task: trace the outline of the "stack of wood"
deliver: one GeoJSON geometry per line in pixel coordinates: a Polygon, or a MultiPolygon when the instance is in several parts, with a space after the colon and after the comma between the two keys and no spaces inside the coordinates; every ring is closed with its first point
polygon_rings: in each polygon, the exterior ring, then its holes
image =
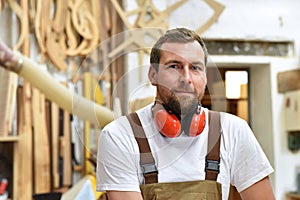
{"type": "MultiPolygon", "coordinates": [[[[151,0],[136,0],[137,8],[133,10],[124,10],[120,0],[69,0],[65,1],[53,0],[0,0],[0,12],[5,9],[10,9],[19,21],[19,36],[17,42],[15,42],[14,49],[42,64],[53,67],[58,73],[63,72],[75,83],[79,79],[85,83],[84,96],[92,99],[90,90],[94,88],[88,85],[94,82],[91,74],[87,73],[77,76],[79,68],[86,57],[94,58],[92,55],[101,43],[100,55],[94,62],[98,66],[100,62],[103,69],[111,65],[111,69],[105,71],[99,79],[106,81],[106,106],[112,108],[111,92],[118,80],[124,73],[124,63],[121,54],[132,46],[137,50],[140,67],[143,63],[144,48],[149,48],[153,43],[145,43],[145,35],[153,37],[154,41],[162,34],[156,29],[143,29],[151,27],[168,28],[167,16],[188,0],[179,0],[162,11],[156,8],[151,0]],[[128,37],[120,41],[116,41],[113,36],[122,31],[124,27],[128,30],[132,30],[128,37]],[[30,55],[31,49],[39,49],[38,55],[42,59],[37,60],[35,55],[30,55]],[[137,16],[134,23],[129,23],[129,18],[133,15],[137,16]],[[143,30],[135,31],[138,27],[143,30]]],[[[46,97],[25,80],[18,86],[16,77],[4,75],[0,70],[0,78],[1,89],[0,104],[5,110],[4,114],[0,116],[0,135],[9,135],[12,131],[12,124],[14,113],[14,108],[17,107],[17,132],[19,140],[15,150],[20,159],[14,161],[18,175],[18,181],[12,184],[16,191],[13,195],[13,199],[31,199],[32,193],[45,193],[63,188],[69,188],[72,183],[72,170],[70,114],[52,102],[48,101],[46,97]]],[[[213,0],[205,0],[215,12],[210,20],[198,29],[199,33],[204,31],[218,18],[224,7],[213,0]]],[[[85,149],[89,149],[91,144],[89,141],[92,128],[90,123],[86,121],[84,130],[85,138],[85,149]]],[[[93,170],[89,162],[84,162],[84,174],[89,173],[93,170]]],[[[90,152],[84,152],[85,161],[90,159],[90,152]]],[[[120,99],[123,95],[121,87],[120,92],[120,99]]],[[[79,69],[85,72],[89,70],[79,69]]],[[[127,102],[121,98],[121,102],[127,102]]]]}
{"type": "MultiPolygon", "coordinates": [[[[72,160],[71,115],[49,100],[26,80],[18,80],[17,75],[0,69],[0,104],[1,108],[0,123],[0,136],[18,135],[19,139],[17,144],[14,148],[20,159],[13,161],[17,169],[14,173],[18,173],[18,180],[12,183],[14,192],[9,195],[15,199],[32,199],[32,194],[48,193],[52,191],[64,191],[72,186],[72,175],[73,171],[72,160]],[[17,129],[15,134],[12,130],[14,120],[16,120],[17,129]]],[[[122,30],[122,25],[117,13],[109,1],[87,0],[89,1],[77,0],[60,1],[46,0],[22,0],[18,1],[12,0],[0,1],[0,16],[2,11],[16,16],[19,21],[19,36],[13,48],[26,56],[36,59],[35,55],[30,55],[32,49],[38,49],[40,59],[36,61],[51,67],[58,73],[63,72],[74,82],[84,77],[77,77],[76,74],[81,63],[86,57],[93,52],[102,41],[122,30]]],[[[111,75],[101,79],[110,82],[111,75]]],[[[96,63],[103,62],[109,63],[109,61],[97,60],[96,63]]],[[[82,176],[90,171],[82,170],[82,176]]],[[[82,163],[83,167],[87,168],[86,163],[82,163]]]]}

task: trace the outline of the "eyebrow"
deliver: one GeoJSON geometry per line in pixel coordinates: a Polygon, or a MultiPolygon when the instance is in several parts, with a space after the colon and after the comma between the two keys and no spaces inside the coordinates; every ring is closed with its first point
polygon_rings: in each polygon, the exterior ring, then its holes
{"type": "Polygon", "coordinates": [[[176,60],[170,60],[165,63],[162,63],[166,65],[168,64],[175,63],[182,63],[180,61],[176,60]]]}
{"type": "MultiPolygon", "coordinates": [[[[162,64],[166,65],[174,63],[179,64],[181,63],[181,62],[177,60],[170,60],[165,63],[162,64]]],[[[200,61],[195,61],[197,62],[192,62],[189,64],[196,65],[200,65],[204,66],[204,63],[200,61]]]]}

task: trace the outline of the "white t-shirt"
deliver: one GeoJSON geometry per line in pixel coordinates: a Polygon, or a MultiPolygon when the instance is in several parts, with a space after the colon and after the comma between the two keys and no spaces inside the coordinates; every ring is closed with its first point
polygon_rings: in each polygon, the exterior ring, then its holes
{"type": "MultiPolygon", "coordinates": [[[[220,164],[220,172],[216,180],[222,184],[222,199],[228,199],[229,186],[231,184],[235,186],[239,192],[245,189],[273,172],[273,169],[257,141],[253,133],[245,121],[233,115],[226,113],[221,113],[221,124],[222,130],[220,152],[221,159],[220,164]]],[[[151,104],[137,111],[147,138],[158,169],[158,182],[179,182],[205,179],[205,157],[207,153],[208,123],[200,135],[196,137],[189,137],[185,133],[175,138],[168,138],[161,135],[157,129],[151,113],[151,104]]],[[[140,156],[138,146],[127,118],[124,115],[106,126],[102,131],[99,137],[99,142],[97,160],[97,191],[111,190],[128,191],[140,191],[140,186],[143,182],[143,176],[140,166],[140,156]]],[[[206,113],[208,119],[208,109],[203,109],[206,113]]]]}

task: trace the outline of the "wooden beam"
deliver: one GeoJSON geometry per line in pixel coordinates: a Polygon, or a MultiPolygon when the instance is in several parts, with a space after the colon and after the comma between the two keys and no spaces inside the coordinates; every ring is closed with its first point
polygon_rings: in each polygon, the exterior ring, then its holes
{"type": "Polygon", "coordinates": [[[291,70],[283,72],[279,72],[277,76],[278,90],[279,93],[284,93],[289,91],[298,90],[300,89],[300,69],[293,69],[295,70],[291,70]]]}

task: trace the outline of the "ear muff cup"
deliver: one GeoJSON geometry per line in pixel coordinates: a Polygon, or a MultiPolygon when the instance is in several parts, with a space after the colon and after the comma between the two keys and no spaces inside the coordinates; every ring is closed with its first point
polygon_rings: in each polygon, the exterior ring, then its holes
{"type": "Polygon", "coordinates": [[[194,114],[192,119],[190,123],[189,136],[196,136],[200,134],[201,134],[205,127],[206,121],[206,116],[204,111],[201,111],[203,112],[198,114],[196,113],[194,114]]]}
{"type": "Polygon", "coordinates": [[[161,134],[162,134],[167,137],[172,138],[179,136],[181,132],[181,124],[176,115],[168,113],[166,110],[162,109],[161,109],[157,111],[155,115],[155,119],[156,125],[161,134]]]}
{"type": "MultiPolygon", "coordinates": [[[[154,113],[155,122],[157,127],[161,134],[167,137],[172,138],[179,136],[182,131],[181,123],[180,122],[176,115],[168,112],[165,109],[161,108],[154,113]]],[[[202,133],[205,127],[206,121],[206,116],[204,111],[200,112],[196,111],[193,116],[191,120],[189,128],[188,135],[193,137],[197,136],[202,133]]]]}

